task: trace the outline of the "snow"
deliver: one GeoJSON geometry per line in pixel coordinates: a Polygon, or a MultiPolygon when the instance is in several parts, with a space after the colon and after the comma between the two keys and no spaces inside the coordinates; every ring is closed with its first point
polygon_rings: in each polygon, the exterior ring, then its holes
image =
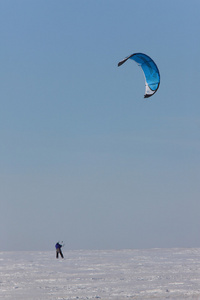
{"type": "Polygon", "coordinates": [[[200,299],[200,249],[159,249],[137,250],[82,250],[70,251],[64,248],[65,259],[55,259],[55,251],[43,252],[0,252],[0,299],[5,300],[10,299],[15,300],[44,300],[70,300],[103,299],[108,300],[157,299],[200,299]]]}

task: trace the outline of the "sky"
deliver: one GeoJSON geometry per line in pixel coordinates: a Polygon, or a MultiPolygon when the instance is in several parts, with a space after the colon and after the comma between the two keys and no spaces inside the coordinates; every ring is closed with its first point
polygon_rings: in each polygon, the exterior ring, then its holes
{"type": "Polygon", "coordinates": [[[35,250],[53,250],[56,241],[64,241],[66,249],[124,249],[190,247],[200,247],[200,187],[199,183],[200,175],[200,109],[199,92],[200,38],[199,0],[151,0],[58,0],[2,0],[0,4],[0,140],[0,251],[35,250]],[[125,57],[136,52],[146,53],[155,61],[160,71],[161,79],[160,89],[149,99],[143,99],[145,89],[142,71],[133,61],[128,61],[118,69],[117,63],[125,57]]]}

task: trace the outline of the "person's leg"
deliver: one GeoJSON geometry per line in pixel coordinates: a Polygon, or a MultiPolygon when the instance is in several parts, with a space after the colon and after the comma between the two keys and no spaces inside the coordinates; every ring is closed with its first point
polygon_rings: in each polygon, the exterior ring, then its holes
{"type": "Polygon", "coordinates": [[[62,258],[64,258],[63,254],[60,248],[60,254],[62,258]]]}

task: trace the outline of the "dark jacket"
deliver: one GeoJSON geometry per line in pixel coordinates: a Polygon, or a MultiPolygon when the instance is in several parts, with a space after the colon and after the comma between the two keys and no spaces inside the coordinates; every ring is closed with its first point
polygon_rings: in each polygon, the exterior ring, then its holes
{"type": "Polygon", "coordinates": [[[63,246],[61,244],[57,243],[56,242],[55,248],[57,249],[59,249],[63,246]]]}

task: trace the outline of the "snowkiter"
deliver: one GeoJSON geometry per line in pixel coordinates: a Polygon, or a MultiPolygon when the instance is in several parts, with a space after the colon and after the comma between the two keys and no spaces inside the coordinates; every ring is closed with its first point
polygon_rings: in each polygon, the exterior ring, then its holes
{"type": "Polygon", "coordinates": [[[59,253],[61,257],[64,258],[61,248],[62,248],[62,246],[58,241],[58,244],[57,242],[55,246],[56,250],[56,258],[60,257],[59,256],[59,253]]]}

